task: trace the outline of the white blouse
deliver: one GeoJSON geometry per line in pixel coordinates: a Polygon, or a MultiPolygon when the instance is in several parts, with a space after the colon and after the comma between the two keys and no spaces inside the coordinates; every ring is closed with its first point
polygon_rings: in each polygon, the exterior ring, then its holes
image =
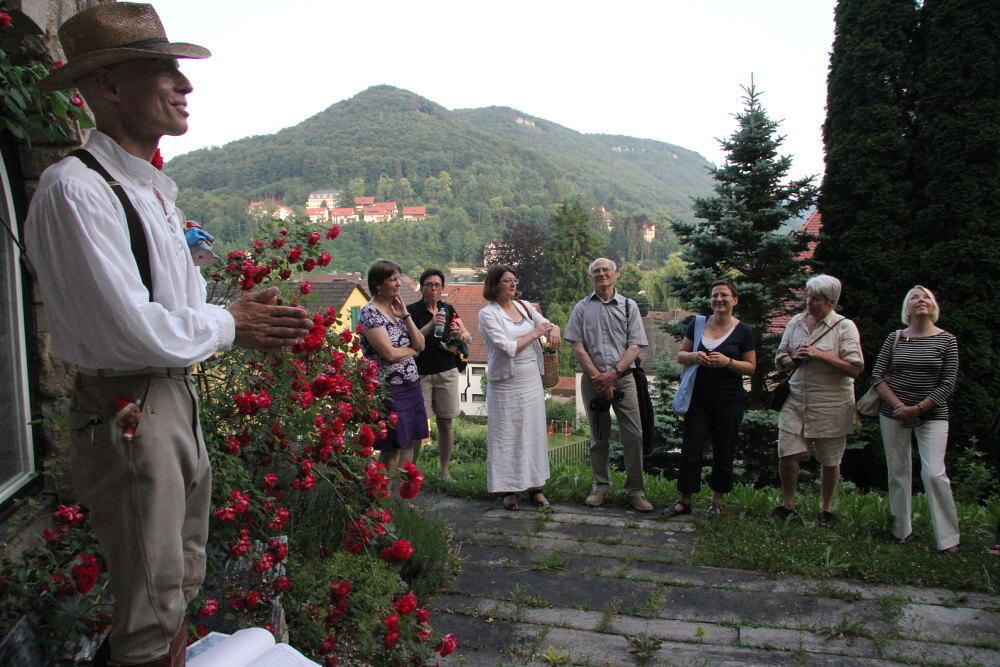
{"type": "MultiPolygon", "coordinates": [[[[478,313],[478,326],[485,339],[487,354],[487,380],[501,380],[514,377],[514,358],[516,354],[517,336],[513,330],[515,325],[495,302],[488,302],[478,313]]],[[[544,364],[541,343],[536,339],[525,349],[534,351],[540,374],[544,372],[544,364]]],[[[550,322],[529,304],[525,302],[531,316],[535,324],[550,322]]]]}

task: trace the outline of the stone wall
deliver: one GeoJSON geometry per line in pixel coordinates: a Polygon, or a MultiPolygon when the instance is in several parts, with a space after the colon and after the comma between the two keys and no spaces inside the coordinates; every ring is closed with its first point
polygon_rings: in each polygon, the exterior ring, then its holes
{"type": "MultiPolygon", "coordinates": [[[[34,345],[29,347],[34,358],[28,361],[34,377],[28,378],[32,391],[32,412],[42,417],[40,435],[43,441],[39,450],[50,456],[58,456],[65,451],[65,427],[69,393],[73,375],[67,365],[49,354],[49,337],[45,320],[43,304],[32,280],[26,293],[31,296],[26,319],[29,324],[28,336],[34,337],[34,345]]],[[[16,64],[36,60],[46,64],[65,58],[57,38],[58,27],[69,17],[85,8],[108,0],[9,0],[4,4],[14,20],[12,28],[0,32],[0,46],[16,64]]],[[[67,119],[64,125],[67,138],[57,142],[34,136],[31,143],[18,145],[17,153],[21,174],[11,185],[29,201],[45,168],[81,144],[85,137],[76,123],[67,119]]],[[[18,226],[23,225],[23,219],[18,219],[18,226]]]]}

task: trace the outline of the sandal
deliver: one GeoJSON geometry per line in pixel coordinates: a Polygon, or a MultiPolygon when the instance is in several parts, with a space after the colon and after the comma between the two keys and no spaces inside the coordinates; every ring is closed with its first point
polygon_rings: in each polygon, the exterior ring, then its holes
{"type": "Polygon", "coordinates": [[[542,490],[534,490],[529,493],[529,499],[535,506],[540,507],[550,507],[551,503],[547,499],[544,494],[542,490]]]}
{"type": "Polygon", "coordinates": [[[686,503],[679,499],[678,498],[671,506],[664,509],[663,513],[669,517],[673,517],[683,515],[688,515],[692,513],[692,508],[690,503],[686,503]]]}
{"type": "Polygon", "coordinates": [[[503,507],[507,510],[514,511],[519,510],[518,501],[518,497],[516,493],[511,493],[504,496],[502,500],[503,507]]]}

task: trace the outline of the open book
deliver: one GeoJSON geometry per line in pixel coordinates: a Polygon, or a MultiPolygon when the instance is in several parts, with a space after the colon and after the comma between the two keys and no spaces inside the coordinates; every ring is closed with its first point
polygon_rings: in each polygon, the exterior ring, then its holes
{"type": "Polygon", "coordinates": [[[255,667],[320,666],[287,644],[275,642],[273,635],[267,630],[260,628],[244,628],[231,635],[212,632],[188,647],[186,653],[186,662],[189,667],[255,667]]]}

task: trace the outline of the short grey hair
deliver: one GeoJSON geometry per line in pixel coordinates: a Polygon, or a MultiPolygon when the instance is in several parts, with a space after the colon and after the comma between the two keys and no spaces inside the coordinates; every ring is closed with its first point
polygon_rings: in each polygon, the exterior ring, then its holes
{"type": "Polygon", "coordinates": [[[841,281],[835,277],[825,274],[820,274],[809,279],[806,283],[806,288],[807,294],[817,295],[823,297],[836,305],[839,300],[842,288],[841,281]]]}
{"type": "Polygon", "coordinates": [[[592,273],[594,269],[599,262],[606,262],[610,263],[613,271],[617,271],[617,265],[614,261],[604,257],[600,257],[591,262],[588,268],[588,274],[592,273]]]}
{"type": "Polygon", "coordinates": [[[908,302],[912,295],[918,290],[924,291],[927,295],[929,300],[933,306],[933,310],[931,316],[931,321],[936,323],[940,314],[940,308],[933,292],[927,288],[921,285],[916,285],[906,293],[903,301],[901,311],[901,319],[904,324],[909,325],[911,324],[908,306],[908,302]]]}

